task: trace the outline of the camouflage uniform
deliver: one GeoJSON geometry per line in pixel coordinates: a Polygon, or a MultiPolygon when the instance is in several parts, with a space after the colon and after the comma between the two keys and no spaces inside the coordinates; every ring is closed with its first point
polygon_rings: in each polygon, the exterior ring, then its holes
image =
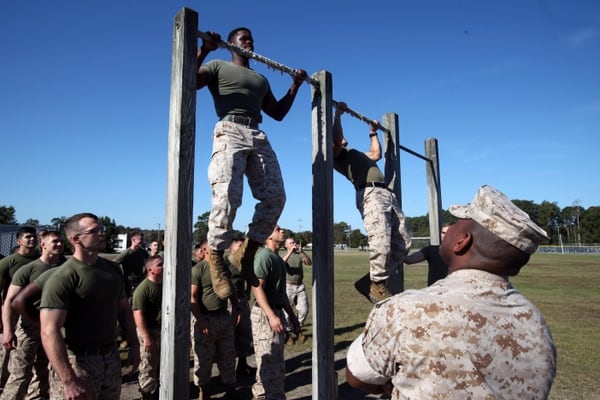
{"type": "Polygon", "coordinates": [[[352,344],[347,356],[349,370],[363,382],[381,384],[391,379],[393,386],[392,399],[546,399],[555,373],[555,348],[548,328],[538,309],[514,289],[507,279],[481,270],[461,269],[425,289],[408,291],[378,303],[369,316],[364,333],[352,344]]]}
{"type": "Polygon", "coordinates": [[[236,383],[235,365],[234,324],[230,313],[226,310],[223,311],[212,313],[206,315],[210,323],[209,335],[204,335],[197,331],[194,336],[195,342],[194,350],[198,360],[198,368],[195,372],[196,379],[199,387],[210,383],[213,362],[216,362],[219,369],[220,376],[220,380],[223,385],[231,385],[236,383]]]}
{"type": "Polygon", "coordinates": [[[259,243],[264,243],[276,224],[285,204],[285,191],[278,161],[265,132],[232,122],[222,121],[215,126],[212,158],[208,168],[208,176],[212,190],[212,204],[209,219],[208,243],[211,249],[224,250],[228,248],[231,241],[232,226],[236,213],[242,202],[243,178],[246,174],[253,196],[260,202],[256,205],[254,215],[248,229],[248,238],[259,243]]]}
{"type": "MultiPolygon", "coordinates": [[[[285,332],[279,333],[273,332],[269,322],[268,318],[261,308],[256,305],[251,309],[251,315],[256,363],[257,369],[256,378],[256,382],[252,387],[252,393],[256,399],[279,400],[285,399],[285,365],[284,354],[285,332]]],[[[273,309],[278,315],[283,322],[285,317],[282,309],[273,309]]]]}
{"type": "MultiPolygon", "coordinates": [[[[121,363],[116,345],[108,353],[100,355],[91,355],[81,356],[69,355],[69,362],[75,374],[81,381],[86,391],[86,399],[95,400],[115,400],[120,398],[121,388],[121,363]]],[[[64,399],[64,391],[62,382],[56,372],[50,369],[50,399],[64,399]]]]}
{"type": "MultiPolygon", "coordinates": [[[[287,260],[286,271],[286,294],[291,305],[295,305],[299,324],[301,328],[307,317],[309,308],[309,304],[305,286],[303,282],[303,267],[304,261],[302,257],[299,253],[294,252],[287,260]]],[[[291,331],[291,326],[286,313],[286,328],[291,331]]]]}
{"type": "Polygon", "coordinates": [[[375,282],[387,280],[392,270],[403,268],[403,261],[411,245],[411,239],[405,224],[405,216],[400,208],[394,193],[387,188],[373,187],[366,187],[356,191],[356,205],[361,215],[368,238],[368,243],[370,251],[370,279],[375,282]]]}
{"type": "Polygon", "coordinates": [[[8,368],[10,374],[4,389],[1,394],[0,399],[5,400],[23,399],[27,398],[28,400],[41,399],[45,397],[49,391],[48,374],[48,359],[42,346],[39,327],[36,327],[20,319],[17,324],[15,332],[18,345],[11,353],[8,368]],[[31,390],[33,386],[37,390],[31,390]]]}
{"type": "Polygon", "coordinates": [[[159,386],[158,377],[160,369],[161,336],[161,327],[154,327],[152,328],[148,328],[150,334],[156,345],[152,347],[152,351],[148,352],[145,350],[143,338],[139,330],[137,332],[140,345],[140,359],[138,380],[140,392],[145,393],[155,393],[159,386]]]}

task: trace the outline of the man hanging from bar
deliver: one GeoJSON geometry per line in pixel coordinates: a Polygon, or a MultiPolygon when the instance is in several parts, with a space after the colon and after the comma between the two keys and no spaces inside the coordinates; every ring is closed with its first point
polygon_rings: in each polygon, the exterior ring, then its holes
{"type": "MultiPolygon", "coordinates": [[[[216,112],[219,118],[213,132],[213,150],[208,172],[212,193],[212,204],[209,220],[208,242],[210,249],[209,259],[213,288],[219,298],[228,298],[233,292],[231,281],[225,272],[223,253],[230,245],[233,231],[232,226],[237,210],[242,203],[243,175],[247,177],[253,195],[258,201],[252,221],[249,226],[246,240],[231,262],[240,268],[245,279],[253,286],[259,285],[253,270],[254,254],[272,232],[283,209],[286,200],[282,176],[277,158],[264,131],[259,129],[259,124],[262,120],[261,110],[279,122],[286,116],[306,75],[304,70],[296,70],[292,84],[286,94],[279,101],[274,97],[267,79],[250,68],[249,58],[231,50],[232,61],[215,60],[202,64],[209,53],[217,48],[221,40],[218,34],[210,32],[211,40],[204,39],[197,55],[198,64],[197,89],[208,86],[214,101],[216,112]]],[[[241,27],[231,31],[228,37],[229,43],[243,49],[254,52],[252,32],[247,28],[241,27]]]]}
{"type": "Polygon", "coordinates": [[[344,136],[341,121],[341,116],[347,108],[346,104],[342,102],[337,102],[333,126],[333,146],[334,168],[348,179],[356,187],[356,205],[361,215],[367,235],[370,254],[370,270],[366,275],[355,283],[356,289],[374,304],[392,295],[387,286],[387,281],[391,273],[402,266],[403,261],[407,254],[411,244],[411,239],[406,227],[405,217],[399,206],[396,196],[388,187],[383,174],[376,162],[381,159],[381,146],[377,134],[379,123],[371,120],[370,127],[370,149],[366,153],[348,147],[348,142],[344,136]]]}

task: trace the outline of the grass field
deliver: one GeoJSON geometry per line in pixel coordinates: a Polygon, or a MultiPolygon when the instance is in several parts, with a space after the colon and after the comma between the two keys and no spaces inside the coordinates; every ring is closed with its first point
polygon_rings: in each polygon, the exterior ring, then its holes
{"type": "MultiPolygon", "coordinates": [[[[540,309],[550,327],[557,349],[558,356],[557,367],[557,374],[549,399],[600,399],[600,352],[596,347],[600,339],[600,255],[580,255],[536,254],[518,276],[511,279],[513,285],[540,309]]],[[[353,282],[368,271],[368,257],[366,253],[352,252],[335,252],[335,342],[336,350],[344,348],[360,333],[370,309],[370,304],[353,288],[353,282]]],[[[405,289],[424,287],[426,280],[426,264],[422,263],[405,267],[405,289]]],[[[307,287],[310,291],[311,273],[310,268],[305,268],[307,287]]],[[[296,344],[294,351],[302,350],[301,346],[306,347],[306,351],[310,351],[311,341],[302,345],[296,344]]],[[[306,328],[311,331],[311,315],[309,315],[306,328]]]]}

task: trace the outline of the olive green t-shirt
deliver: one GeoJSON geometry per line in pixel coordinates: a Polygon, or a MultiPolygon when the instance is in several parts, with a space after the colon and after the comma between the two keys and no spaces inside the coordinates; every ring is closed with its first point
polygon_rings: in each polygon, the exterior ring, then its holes
{"type": "Polygon", "coordinates": [[[59,309],[68,310],[64,326],[67,349],[77,354],[82,351],[92,351],[115,343],[117,337],[118,305],[121,298],[125,297],[124,281],[117,265],[102,258],[97,259],[96,265],[88,266],[72,256],[49,277],[44,286],[41,300],[40,308],[59,309]]]}
{"type": "Polygon", "coordinates": [[[375,161],[371,160],[366,154],[357,150],[350,148],[344,148],[334,160],[334,168],[352,182],[355,187],[357,187],[368,182],[385,182],[385,178],[375,161]]]}
{"type": "Polygon", "coordinates": [[[271,307],[276,307],[281,308],[284,303],[286,295],[286,270],[285,263],[281,257],[266,247],[258,250],[255,257],[254,264],[254,270],[257,278],[265,280],[265,293],[271,307]]]}
{"type": "Polygon", "coordinates": [[[215,294],[212,284],[209,263],[206,261],[202,261],[194,265],[191,272],[191,284],[197,286],[201,289],[201,298],[196,300],[203,305],[207,311],[222,311],[227,309],[227,300],[221,299],[215,294]]]}
{"type": "Polygon", "coordinates": [[[1,295],[2,301],[4,300],[6,295],[5,291],[11,283],[12,278],[17,270],[21,267],[39,258],[39,254],[36,253],[33,257],[27,257],[18,253],[14,253],[0,260],[0,278],[3,279],[6,286],[5,288],[0,288],[2,291],[1,295]]]}
{"type": "Polygon", "coordinates": [[[16,271],[12,279],[11,284],[20,287],[24,287],[35,280],[39,276],[44,272],[54,267],[45,263],[39,258],[23,266],[16,271]]]}
{"type": "Polygon", "coordinates": [[[160,327],[161,323],[162,288],[162,284],[156,283],[147,278],[138,285],[133,294],[132,299],[132,306],[133,310],[138,310],[142,311],[144,319],[148,328],[156,328],[160,327]]]}
{"type": "Polygon", "coordinates": [[[248,68],[243,67],[227,61],[219,60],[212,60],[201,66],[201,69],[209,73],[209,80],[208,87],[212,95],[216,112],[220,119],[229,114],[243,115],[251,117],[259,122],[262,121],[261,111],[264,98],[269,95],[273,97],[268,80],[262,75],[248,68]]]}
{"type": "Polygon", "coordinates": [[[303,283],[303,266],[304,262],[302,257],[299,253],[294,251],[287,260],[286,265],[286,283],[297,284],[303,283]]]}

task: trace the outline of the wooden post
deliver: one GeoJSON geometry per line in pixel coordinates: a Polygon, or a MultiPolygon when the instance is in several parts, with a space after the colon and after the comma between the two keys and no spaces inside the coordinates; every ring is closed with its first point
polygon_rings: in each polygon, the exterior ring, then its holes
{"type": "MultiPolygon", "coordinates": [[[[384,151],[385,159],[384,163],[385,179],[389,189],[395,193],[400,208],[402,208],[402,202],[401,181],[399,125],[398,115],[395,113],[385,113],[382,118],[382,125],[389,130],[389,134],[384,132],[384,151]]],[[[388,279],[388,288],[394,294],[402,292],[404,288],[403,264],[400,264],[395,271],[390,271],[390,275],[388,279]]]]}
{"type": "Polygon", "coordinates": [[[312,162],[313,184],[312,193],[313,215],[313,290],[312,298],[313,312],[312,390],[312,399],[337,400],[337,379],[334,367],[334,302],[333,245],[333,172],[332,101],[332,81],[331,74],[325,70],[314,74],[313,78],[319,81],[319,88],[312,87],[312,162]]]}
{"type": "Polygon", "coordinates": [[[437,139],[433,138],[429,138],[425,140],[425,155],[430,161],[426,161],[426,168],[428,195],[429,224],[430,230],[430,243],[433,245],[440,245],[441,217],[441,184],[439,172],[439,159],[437,139]]]}
{"type": "Polygon", "coordinates": [[[161,367],[160,374],[160,399],[165,400],[189,399],[190,290],[191,246],[193,200],[195,129],[196,89],[198,13],[185,7],[176,16],[174,21],[168,150],[164,276],[163,281],[161,367]]]}

